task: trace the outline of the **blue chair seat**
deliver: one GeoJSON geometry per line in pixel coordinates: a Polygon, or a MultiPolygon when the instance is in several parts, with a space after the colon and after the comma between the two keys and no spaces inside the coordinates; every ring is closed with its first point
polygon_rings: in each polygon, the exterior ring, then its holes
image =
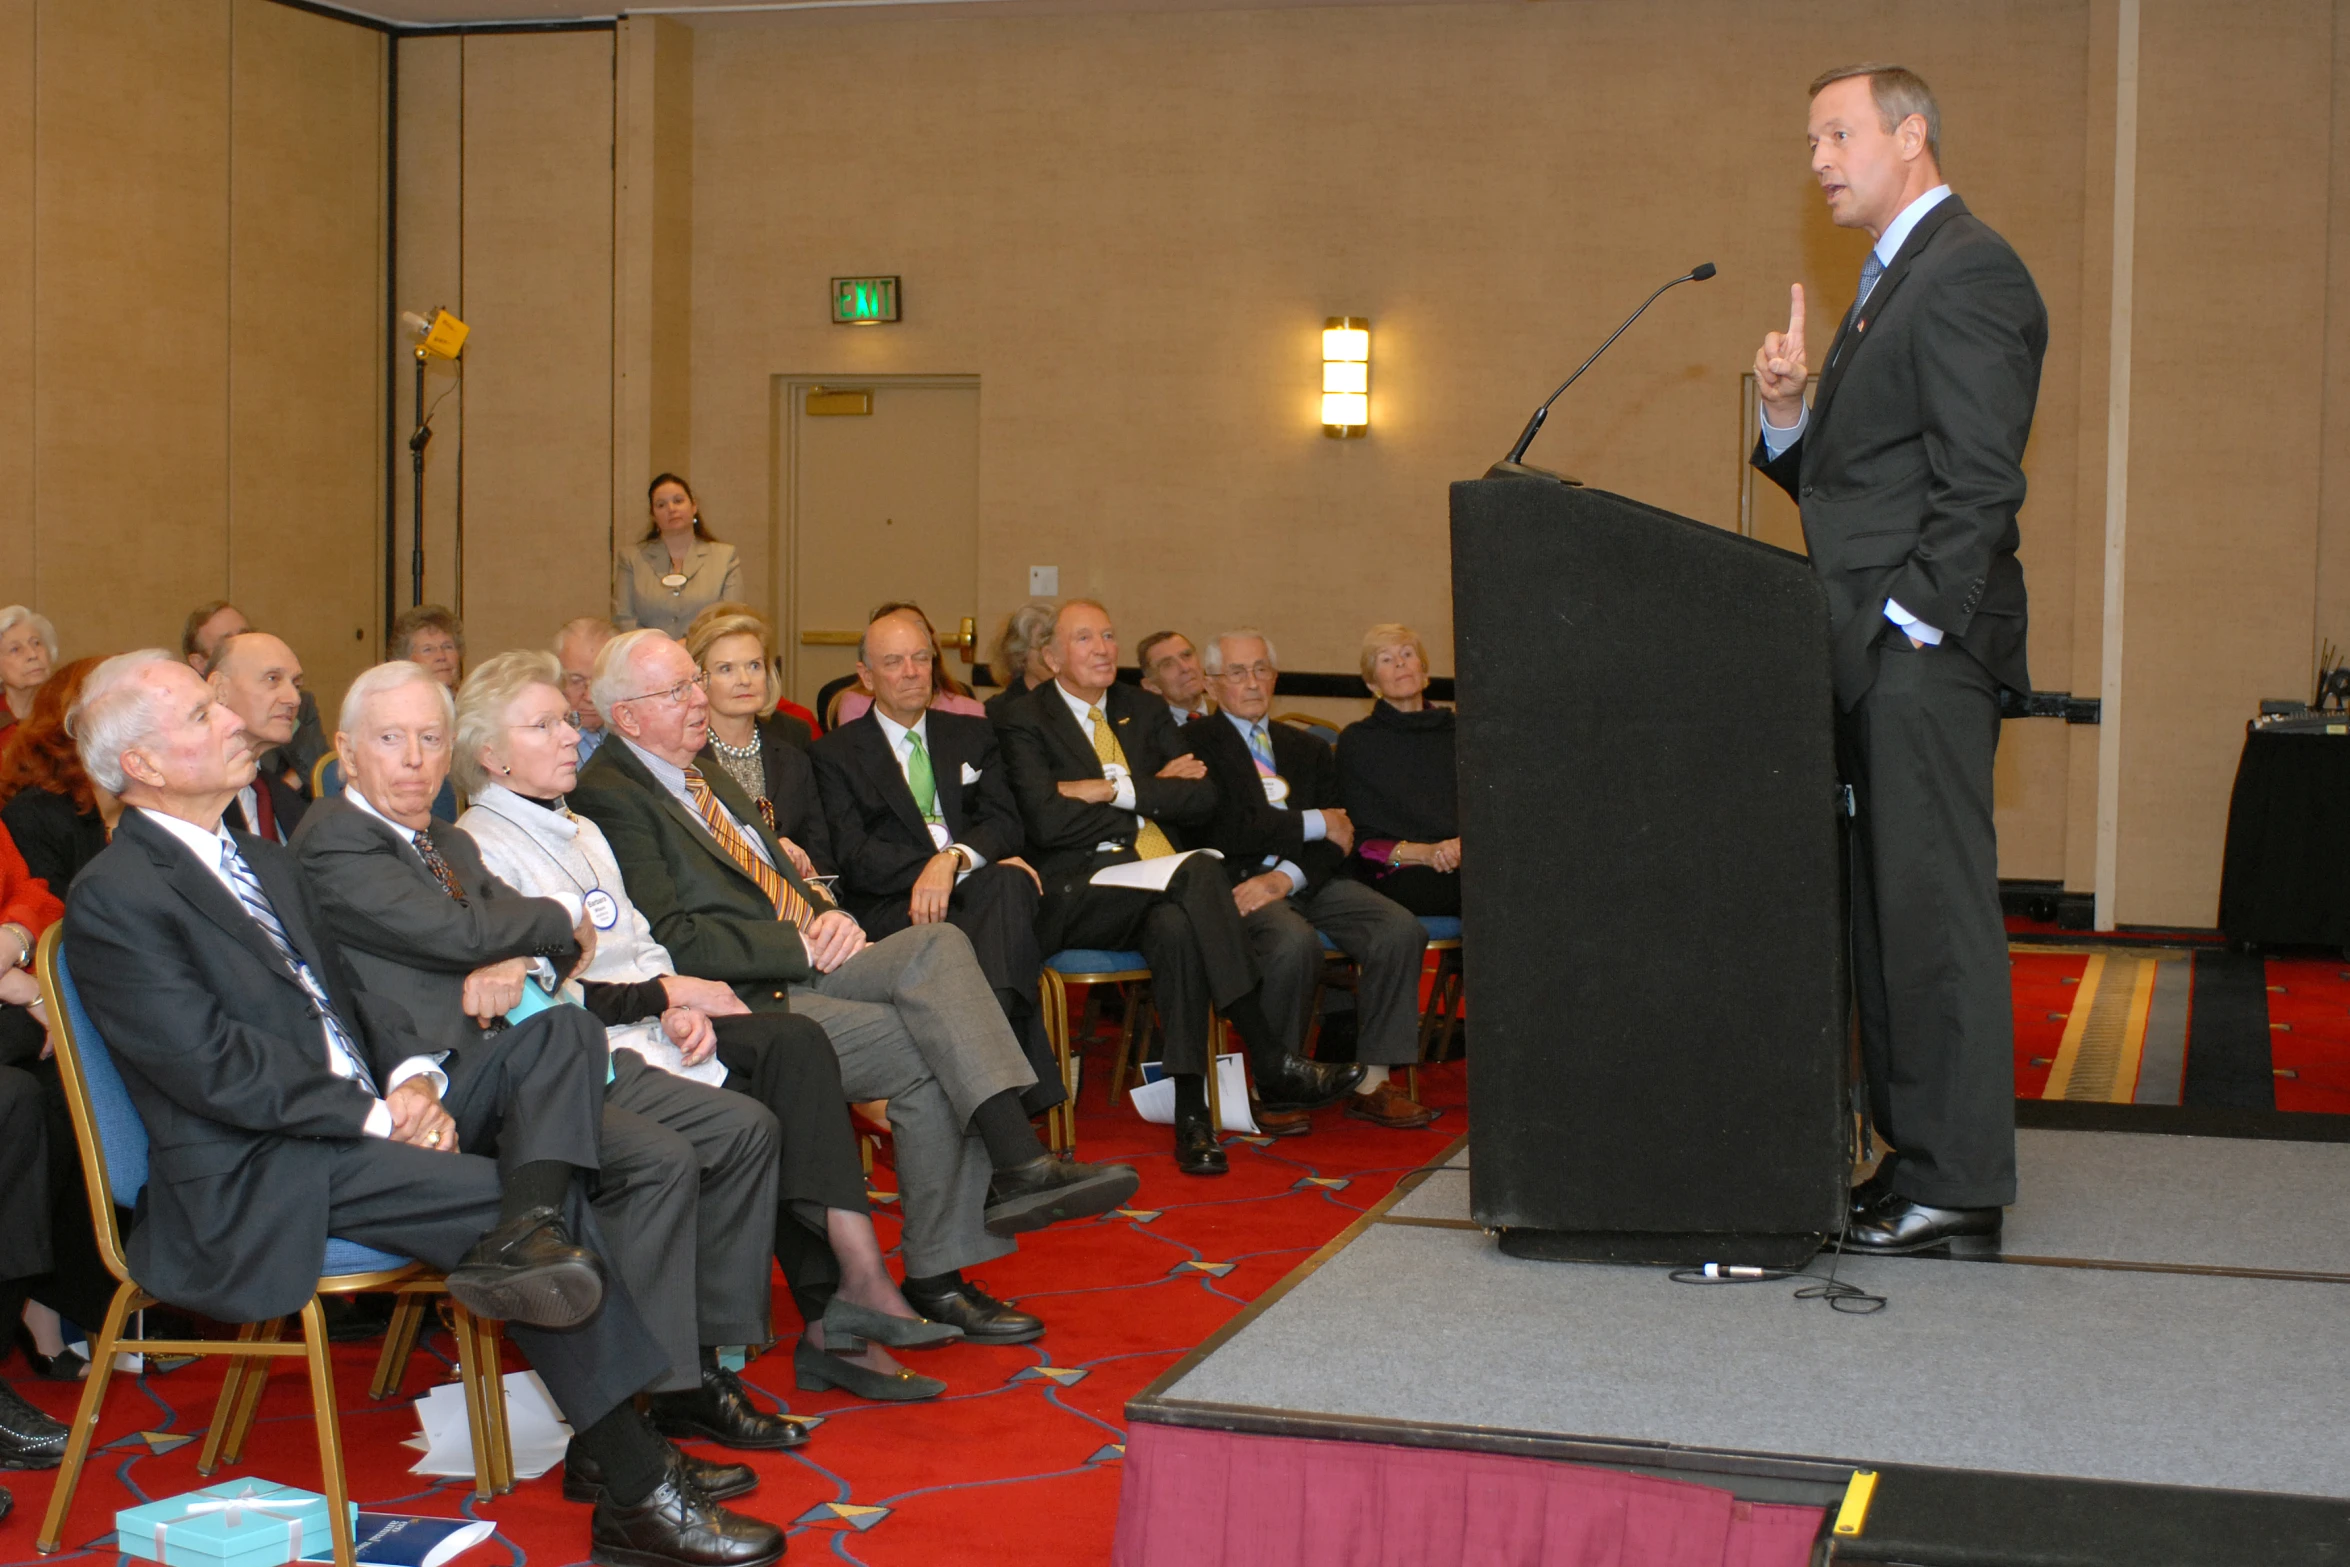
{"type": "Polygon", "coordinates": [[[327,1242],[321,1272],[322,1279],[332,1279],[339,1276],[393,1270],[409,1266],[412,1259],[372,1248],[353,1241],[330,1237],[327,1242]]]}
{"type": "Polygon", "coordinates": [[[1459,940],[1462,934],[1462,922],[1459,916],[1418,916],[1428,940],[1459,940]]]}
{"type": "Polygon", "coordinates": [[[1063,949],[1046,958],[1046,966],[1062,976],[1073,977],[1148,969],[1147,962],[1140,951],[1122,951],[1099,949],[1063,949]]]}

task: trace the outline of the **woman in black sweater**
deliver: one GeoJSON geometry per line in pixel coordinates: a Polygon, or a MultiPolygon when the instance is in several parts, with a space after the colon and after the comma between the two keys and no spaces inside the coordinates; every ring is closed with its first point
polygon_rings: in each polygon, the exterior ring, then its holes
{"type": "Polygon", "coordinates": [[[1367,717],[1343,730],[1337,745],[1338,788],[1358,839],[1347,871],[1419,916],[1456,916],[1460,913],[1457,796],[1454,768],[1454,712],[1425,701],[1429,677],[1424,643],[1413,629],[1399,624],[1382,624],[1365,635],[1360,664],[1363,680],[1378,700],[1367,717]]]}

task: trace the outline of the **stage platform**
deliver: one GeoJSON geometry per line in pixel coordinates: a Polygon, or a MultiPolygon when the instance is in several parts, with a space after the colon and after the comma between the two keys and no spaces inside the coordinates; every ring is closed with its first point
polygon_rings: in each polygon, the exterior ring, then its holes
{"type": "MultiPolygon", "coordinates": [[[[1869,1316],[1794,1297],[1804,1279],[1702,1286],[1672,1282],[1662,1269],[1512,1260],[1470,1218],[1466,1139],[1129,1404],[1130,1422],[1247,1438],[1338,1441],[1552,1460],[1713,1486],[1749,1503],[1837,1507],[1856,1468],[1883,1476],[1860,1536],[1823,1541],[1815,1560],[1943,1565],[2350,1562],[2350,1139],[2341,1117],[2233,1120],[2236,1137],[2027,1127],[2018,1131],[2022,1199],[2010,1212],[1998,1260],[1817,1258],[1888,1304],[1869,1316]]],[[[2112,1108],[2095,1124],[2179,1126],[2179,1114],[2112,1108]]],[[[1155,1561],[1145,1542],[1121,1519],[1120,1562],[1155,1561]]],[[[1130,1437],[1129,1488],[1146,1479],[1147,1435],[1130,1437]]]]}

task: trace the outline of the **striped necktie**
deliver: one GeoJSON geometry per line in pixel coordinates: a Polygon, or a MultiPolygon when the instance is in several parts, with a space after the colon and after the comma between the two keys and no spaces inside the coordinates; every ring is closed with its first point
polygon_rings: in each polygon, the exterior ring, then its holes
{"type": "MultiPolygon", "coordinates": [[[[1092,728],[1092,743],[1097,759],[1105,764],[1114,764],[1131,774],[1132,770],[1101,706],[1093,705],[1087,709],[1092,728]]],[[[1139,858],[1148,859],[1172,855],[1176,850],[1156,822],[1137,814],[1138,830],[1135,845],[1139,858]]]]}
{"type": "Polygon", "coordinates": [[[815,911],[809,901],[756,850],[716,796],[698,767],[686,766],[683,773],[689,799],[722,849],[749,875],[773,905],[778,918],[802,929],[813,919],[815,911]]]}
{"type": "Polygon", "coordinates": [[[1831,365],[1849,345],[1851,335],[1859,325],[1863,308],[1885,269],[1873,247],[1866,256],[1860,275],[1856,297],[1847,315],[1831,365]]]}
{"type": "Polygon", "coordinates": [[[330,1047],[346,1069],[344,1073],[377,1098],[382,1096],[361,1052],[337,1014],[325,988],[294,948],[263,888],[232,840],[221,838],[221,863],[236,896],[290,967],[311,1002],[315,1014],[321,1020],[330,1047]]]}

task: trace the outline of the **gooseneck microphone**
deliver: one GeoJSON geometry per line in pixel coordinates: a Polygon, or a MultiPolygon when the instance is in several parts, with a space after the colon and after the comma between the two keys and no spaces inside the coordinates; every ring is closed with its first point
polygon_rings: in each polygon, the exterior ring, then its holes
{"type": "Polygon", "coordinates": [[[1683,283],[1708,280],[1716,275],[1717,268],[1709,260],[1660,286],[1536,409],[1507,457],[1493,465],[1484,476],[1488,478],[1514,476],[1539,477],[1579,486],[1579,480],[1522,464],[1521,460],[1543,426],[1551,406],[1664,292],[1683,283]]]}

